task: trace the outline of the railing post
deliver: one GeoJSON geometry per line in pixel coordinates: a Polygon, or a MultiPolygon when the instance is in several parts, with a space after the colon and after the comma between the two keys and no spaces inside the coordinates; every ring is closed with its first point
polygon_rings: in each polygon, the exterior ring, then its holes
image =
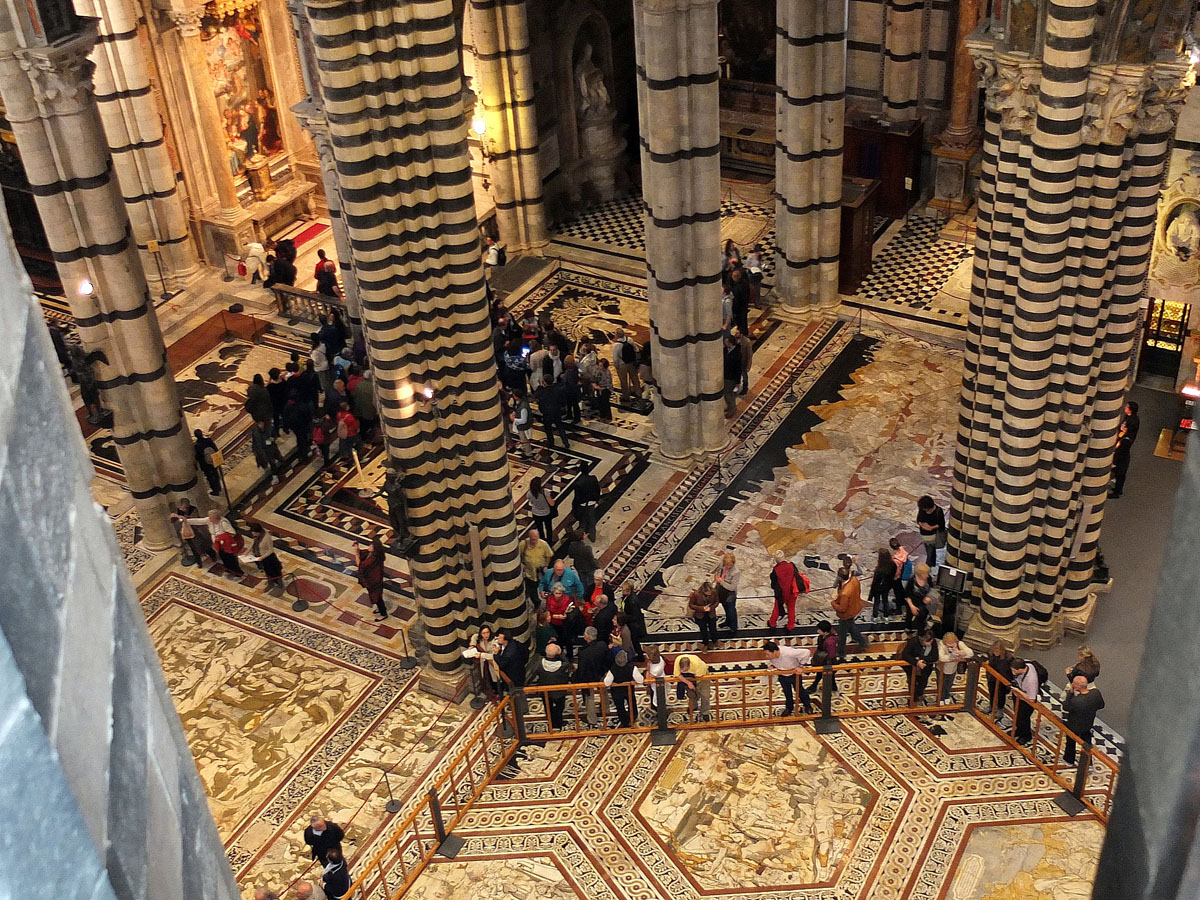
{"type": "Polygon", "coordinates": [[[430,788],[428,792],[431,816],[438,841],[437,853],[448,859],[454,859],[461,850],[465,842],[462,838],[446,833],[440,802],[435,789],[430,788]]]}
{"type": "Polygon", "coordinates": [[[1087,806],[1082,799],[1085,788],[1092,750],[1091,746],[1080,742],[1078,746],[1078,751],[1074,783],[1072,791],[1064,791],[1052,801],[1069,816],[1074,816],[1086,810],[1087,806]]]}
{"type": "Polygon", "coordinates": [[[525,713],[527,709],[527,704],[523,688],[514,688],[511,692],[512,702],[518,747],[523,747],[530,743],[527,733],[525,719],[525,713]]]}
{"type": "Polygon", "coordinates": [[[657,678],[654,683],[653,688],[656,700],[656,726],[651,735],[652,746],[670,746],[677,743],[677,734],[669,728],[668,717],[666,682],[665,678],[657,678]]]}
{"type": "Polygon", "coordinates": [[[963,710],[973,715],[976,709],[978,684],[980,666],[979,661],[973,659],[968,665],[966,676],[965,692],[963,710]]]}
{"type": "MultiPolygon", "coordinates": [[[[826,661],[822,676],[821,714],[814,724],[814,728],[817,734],[827,734],[840,733],[842,729],[840,722],[832,713],[832,703],[834,672],[832,661],[826,661]]],[[[798,683],[798,690],[802,685],[798,683]]]]}

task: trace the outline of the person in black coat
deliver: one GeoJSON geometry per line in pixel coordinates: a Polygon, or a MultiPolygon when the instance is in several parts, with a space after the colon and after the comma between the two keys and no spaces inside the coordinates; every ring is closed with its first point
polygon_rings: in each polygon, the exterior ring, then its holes
{"type": "Polygon", "coordinates": [[[620,611],[617,604],[611,601],[609,594],[605,594],[605,603],[594,611],[592,621],[598,636],[598,640],[606,645],[609,643],[614,627],[616,617],[620,611]]]}
{"type": "Polygon", "coordinates": [[[1140,429],[1139,407],[1137,402],[1129,401],[1125,406],[1122,420],[1119,427],[1117,443],[1113,459],[1113,481],[1110,488],[1110,498],[1121,498],[1131,457],[1131,449],[1140,429]]]}
{"type": "Polygon", "coordinates": [[[626,621],[629,628],[634,650],[634,662],[640,662],[644,660],[644,655],[642,643],[647,637],[648,631],[644,613],[644,607],[632,581],[625,581],[621,587],[621,595],[618,601],[619,610],[626,617],[626,621]]]}
{"type": "Polygon", "coordinates": [[[596,476],[590,472],[585,472],[576,479],[574,490],[573,511],[581,529],[587,534],[593,542],[597,540],[598,507],[601,496],[601,489],[600,484],[596,476]]]}
{"type": "Polygon", "coordinates": [[[309,455],[312,444],[312,421],[315,415],[314,408],[300,392],[289,394],[287,402],[283,410],[282,419],[282,426],[295,435],[297,456],[302,462],[309,455]]]}
{"type": "Polygon", "coordinates": [[[737,406],[736,393],[739,386],[743,372],[743,366],[741,349],[727,333],[724,338],[723,365],[724,393],[726,409],[726,417],[731,418],[736,415],[737,406]]]}
{"type": "Polygon", "coordinates": [[[203,472],[208,482],[210,495],[219,496],[221,489],[221,481],[219,472],[216,466],[209,461],[211,454],[216,453],[218,449],[214,441],[203,434],[202,430],[195,429],[194,453],[197,464],[203,472]]]}
{"type": "MultiPolygon", "coordinates": [[[[569,664],[563,657],[561,645],[553,642],[547,645],[544,656],[536,667],[534,677],[537,684],[544,685],[565,685],[571,682],[571,674],[569,664]]],[[[564,708],[568,691],[556,691],[545,694],[551,726],[555,730],[562,730],[564,726],[564,708]]]]}
{"type": "MultiPolygon", "coordinates": [[[[1068,730],[1081,738],[1085,746],[1091,747],[1093,730],[1097,715],[1105,706],[1105,702],[1099,689],[1095,688],[1083,673],[1074,677],[1063,701],[1064,722],[1068,730]]],[[[1063,759],[1069,764],[1074,764],[1076,759],[1076,742],[1068,738],[1063,759]]]]}
{"type": "Polygon", "coordinates": [[[283,420],[283,414],[292,393],[291,384],[282,378],[282,372],[278,367],[272,367],[268,373],[268,381],[266,386],[274,413],[273,427],[275,435],[279,433],[281,429],[289,430],[283,420]]]}
{"type": "Polygon", "coordinates": [[[554,431],[557,431],[562,440],[564,450],[569,449],[569,440],[564,421],[564,416],[566,407],[565,388],[560,381],[540,388],[535,392],[539,413],[546,436],[546,442],[549,447],[555,447],[554,431]]]}
{"type": "Polygon", "coordinates": [[[911,699],[914,705],[924,705],[924,694],[929,680],[937,667],[938,657],[937,645],[930,630],[926,630],[909,638],[901,652],[901,659],[909,665],[908,673],[911,699]]]}
{"type": "Polygon", "coordinates": [[[528,650],[522,642],[512,639],[511,634],[506,628],[498,633],[496,641],[500,651],[495,655],[494,660],[500,671],[502,682],[510,689],[523,688],[525,684],[528,655],[528,650]]]}
{"type": "Polygon", "coordinates": [[[349,893],[352,882],[347,864],[344,859],[340,848],[332,848],[329,852],[322,877],[323,889],[327,900],[343,900],[349,893]]]}
{"type": "Polygon", "coordinates": [[[304,830],[304,841],[310,848],[312,858],[325,864],[330,850],[334,849],[341,850],[341,843],[345,836],[343,830],[336,824],[325,820],[322,816],[315,815],[310,818],[310,826],[304,830]]]}
{"type": "MultiPolygon", "coordinates": [[[[596,627],[588,626],[584,632],[585,646],[580,650],[574,681],[581,684],[602,682],[608,670],[608,651],[607,640],[598,640],[598,633],[596,627]]],[[[583,694],[586,721],[593,726],[598,723],[596,710],[597,704],[595,691],[589,690],[583,694]]]]}

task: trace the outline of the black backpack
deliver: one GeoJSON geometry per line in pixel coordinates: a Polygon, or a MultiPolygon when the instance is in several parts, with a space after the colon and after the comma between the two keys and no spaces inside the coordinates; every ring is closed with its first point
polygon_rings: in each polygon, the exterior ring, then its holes
{"type": "Polygon", "coordinates": [[[497,245],[497,266],[505,266],[507,261],[507,256],[506,249],[502,246],[497,245]]]}
{"type": "Polygon", "coordinates": [[[626,338],[622,343],[620,354],[621,361],[625,364],[634,364],[637,360],[637,350],[634,344],[626,338]]]}

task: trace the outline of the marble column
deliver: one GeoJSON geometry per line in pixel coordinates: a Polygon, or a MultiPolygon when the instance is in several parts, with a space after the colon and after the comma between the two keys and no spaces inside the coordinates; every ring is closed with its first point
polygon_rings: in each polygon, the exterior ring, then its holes
{"type": "Polygon", "coordinates": [[[958,0],[957,25],[953,51],[953,63],[949,122],[933,149],[934,169],[934,198],[930,205],[948,212],[967,210],[971,202],[968,184],[970,172],[978,156],[980,147],[978,130],[972,120],[976,88],[975,67],[966,42],[979,23],[980,11],[980,0],[958,0]]]}
{"type": "Polygon", "coordinates": [[[100,38],[92,55],[95,71],[96,98],[118,181],[124,198],[145,273],[158,289],[165,293],[181,289],[200,272],[198,260],[177,186],[174,167],[166,146],[161,115],[151,88],[146,59],[139,32],[138,13],[132,0],[76,0],[75,7],[80,15],[97,18],[100,38]],[[159,250],[149,250],[152,241],[159,250]]]}
{"type": "Polygon", "coordinates": [[[830,308],[838,303],[838,266],[840,233],[843,133],[845,98],[845,0],[819,0],[815,5],[805,0],[779,0],[777,7],[776,53],[778,94],[776,104],[776,210],[777,276],[776,291],[788,311],[803,312],[819,307],[830,308]]]}
{"type": "Polygon", "coordinates": [[[716,0],[635,0],[634,7],[648,292],[654,374],[660,391],[655,413],[655,426],[664,456],[680,458],[721,449],[728,442],[722,403],[723,386],[720,284],[720,185],[716,0]]]}
{"type": "Polygon", "coordinates": [[[344,216],[329,123],[322,105],[310,98],[292,108],[298,121],[313,141],[316,148],[338,261],[341,281],[350,326],[356,337],[363,328],[362,313],[353,261],[354,257],[349,233],[344,216]]]}
{"type": "Polygon", "coordinates": [[[970,43],[985,85],[986,103],[978,210],[978,231],[967,337],[949,547],[950,561],[968,571],[979,614],[971,621],[971,636],[983,644],[999,636],[1015,644],[1050,645],[1068,628],[1085,628],[1096,600],[1091,584],[1111,462],[1138,322],[1138,301],[1147,269],[1156,198],[1185,69],[1181,63],[1100,64],[1090,58],[1097,18],[1096,0],[1051,0],[1041,59],[1007,51],[987,34],[970,43]]]}
{"type": "Polygon", "coordinates": [[[191,443],[123,199],[115,177],[92,87],[93,64],[86,58],[96,40],[95,20],[81,18],[78,32],[45,48],[11,30],[0,31],[0,92],[85,350],[103,352],[105,359],[94,366],[102,401],[114,414],[113,439],[143,526],[145,543],[155,550],[170,546],[176,539],[168,515],[175,496],[186,494],[201,499],[191,443]]]}
{"type": "Polygon", "coordinates": [[[227,138],[217,103],[201,37],[200,24],[204,14],[204,6],[172,8],[167,14],[178,30],[184,58],[181,62],[191,91],[191,98],[205,146],[199,151],[207,155],[209,171],[213,179],[220,210],[227,220],[235,218],[240,209],[234,177],[228,162],[227,138]]]}
{"type": "Polygon", "coordinates": [[[435,671],[452,672],[461,667],[461,650],[481,619],[523,634],[528,627],[507,458],[467,149],[456,13],[451,0],[380,5],[370,0],[306,0],[305,4],[354,267],[390,467],[399,472],[414,546],[409,559],[435,671]]]}
{"type": "Polygon", "coordinates": [[[499,3],[494,0],[470,0],[469,11],[475,48],[475,75],[472,86],[483,105],[485,130],[482,140],[486,143],[500,240],[510,250],[538,250],[548,243],[538,146],[539,142],[534,97],[534,84],[526,6],[524,0],[499,3]]]}
{"type": "Polygon", "coordinates": [[[883,44],[883,113],[891,121],[905,121],[916,118],[919,114],[921,63],[924,29],[924,0],[885,0],[885,14],[883,44]]]}

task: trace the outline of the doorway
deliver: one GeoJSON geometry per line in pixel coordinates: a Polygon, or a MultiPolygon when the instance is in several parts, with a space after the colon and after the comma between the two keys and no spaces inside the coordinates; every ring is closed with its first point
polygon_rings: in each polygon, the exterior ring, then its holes
{"type": "Polygon", "coordinates": [[[1181,363],[1190,311],[1190,305],[1180,302],[1152,298],[1147,314],[1144,342],[1139,369],[1139,376],[1147,375],[1170,379],[1172,391],[1181,363]]]}

